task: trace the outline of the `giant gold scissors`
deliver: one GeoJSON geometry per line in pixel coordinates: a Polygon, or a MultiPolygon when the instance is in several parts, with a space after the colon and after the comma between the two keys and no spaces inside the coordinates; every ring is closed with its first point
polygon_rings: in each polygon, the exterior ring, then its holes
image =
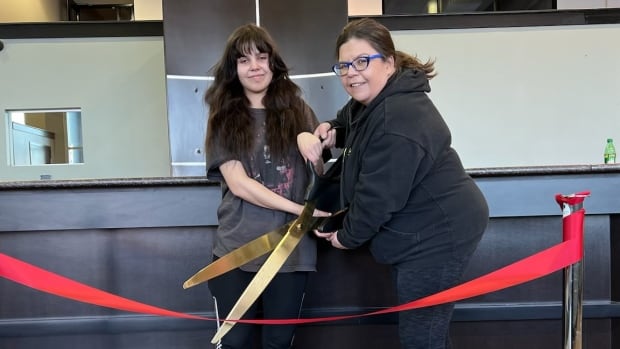
{"type": "MultiPolygon", "coordinates": [[[[257,299],[272,279],[298,244],[306,232],[315,229],[323,231],[335,231],[341,224],[347,209],[336,210],[339,204],[339,180],[336,174],[340,172],[339,159],[327,172],[324,176],[319,176],[311,163],[307,162],[307,167],[310,174],[310,182],[306,191],[304,208],[298,218],[279,228],[264,234],[220,258],[199,271],[182,284],[185,289],[189,288],[223,274],[267,253],[273,251],[251,281],[227,316],[225,320],[239,320],[257,299]],[[325,211],[334,212],[330,217],[313,217],[315,208],[325,211]]],[[[236,322],[232,321],[224,321],[217,331],[211,342],[214,344],[219,342],[224,335],[230,331],[236,322]]]]}

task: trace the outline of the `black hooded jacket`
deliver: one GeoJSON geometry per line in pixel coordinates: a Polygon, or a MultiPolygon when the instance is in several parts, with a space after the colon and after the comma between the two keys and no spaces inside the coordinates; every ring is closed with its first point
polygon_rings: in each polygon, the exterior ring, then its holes
{"type": "Polygon", "coordinates": [[[407,69],[394,74],[380,93],[367,107],[352,99],[338,112],[337,119],[331,121],[332,126],[343,126],[346,132],[341,178],[341,205],[350,208],[343,222],[343,228],[338,231],[338,238],[342,245],[348,248],[355,248],[369,241],[371,251],[378,262],[393,264],[417,258],[433,251],[421,251],[418,247],[420,241],[431,238],[437,234],[447,234],[464,239],[482,234],[488,222],[488,207],[480,190],[464,169],[456,152],[451,146],[451,134],[445,122],[427,95],[430,90],[428,80],[423,72],[407,69]]]}

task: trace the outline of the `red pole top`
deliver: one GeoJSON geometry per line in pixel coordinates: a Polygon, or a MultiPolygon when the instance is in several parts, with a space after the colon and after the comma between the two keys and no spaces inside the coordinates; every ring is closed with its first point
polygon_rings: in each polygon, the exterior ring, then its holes
{"type": "Polygon", "coordinates": [[[590,191],[583,191],[577,193],[565,195],[561,194],[556,194],[555,199],[556,197],[556,202],[562,207],[564,203],[566,203],[570,205],[576,205],[582,203],[585,199],[586,197],[590,196],[590,191]]]}

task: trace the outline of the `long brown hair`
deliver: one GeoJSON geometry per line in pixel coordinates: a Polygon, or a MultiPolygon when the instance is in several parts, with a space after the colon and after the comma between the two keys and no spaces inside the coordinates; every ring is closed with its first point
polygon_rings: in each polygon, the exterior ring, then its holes
{"type": "Polygon", "coordinates": [[[280,157],[285,156],[289,148],[296,144],[296,135],[307,128],[304,115],[304,103],[301,97],[301,89],[289,79],[288,68],[279,54],[275,43],[266,30],[253,24],[246,24],[236,29],[229,37],[221,59],[214,67],[214,81],[205,93],[205,100],[209,108],[206,142],[207,154],[209,154],[209,149],[218,145],[231,154],[240,158],[246,157],[253,149],[255,126],[249,111],[250,101],[246,96],[237,74],[237,59],[251,53],[253,49],[269,54],[269,66],[274,76],[262,101],[267,113],[265,122],[266,142],[273,156],[280,157]]]}
{"type": "Polygon", "coordinates": [[[343,29],[336,42],[336,57],[338,57],[340,47],[348,41],[353,38],[365,40],[379,53],[386,57],[394,57],[395,61],[395,67],[398,71],[404,68],[415,69],[423,72],[428,79],[432,79],[436,74],[434,66],[434,61],[429,59],[427,62],[422,62],[415,56],[396,50],[392,38],[388,29],[377,21],[369,18],[364,18],[350,21],[343,29]]]}

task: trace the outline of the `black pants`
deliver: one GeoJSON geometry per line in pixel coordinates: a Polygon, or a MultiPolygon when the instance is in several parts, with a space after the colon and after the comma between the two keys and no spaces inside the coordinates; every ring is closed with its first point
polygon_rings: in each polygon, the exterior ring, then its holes
{"type": "MultiPolygon", "coordinates": [[[[421,242],[420,250],[433,251],[419,258],[391,266],[398,295],[399,303],[403,304],[445,290],[458,284],[481,237],[482,233],[476,234],[459,234],[453,232],[445,234],[439,234],[421,242]]],[[[421,308],[405,311],[399,313],[399,335],[401,343],[403,349],[445,349],[450,348],[449,329],[455,303],[446,303],[435,306],[421,308]]]]}
{"type": "MultiPolygon", "coordinates": [[[[262,308],[263,318],[280,319],[294,319],[298,318],[303,299],[308,276],[308,272],[292,272],[290,273],[278,273],[270,283],[259,298],[246,313],[242,318],[247,319],[257,319],[258,309],[262,308]]],[[[216,298],[220,319],[224,319],[237,301],[239,297],[256,274],[251,272],[245,272],[239,269],[235,269],[209,281],[208,286],[212,294],[216,298]]],[[[291,347],[295,329],[295,325],[265,325],[261,327],[262,338],[262,349],[287,349],[291,347]]],[[[238,323],[222,338],[222,349],[245,349],[252,348],[252,335],[256,325],[238,323]]]]}

